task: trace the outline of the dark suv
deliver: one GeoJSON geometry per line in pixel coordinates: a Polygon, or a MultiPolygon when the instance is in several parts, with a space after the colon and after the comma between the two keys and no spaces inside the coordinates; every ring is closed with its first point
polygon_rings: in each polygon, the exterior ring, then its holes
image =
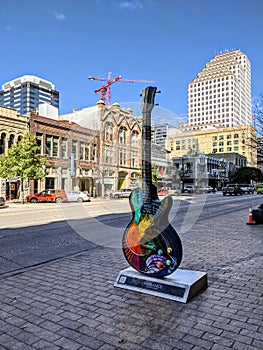
{"type": "Polygon", "coordinates": [[[228,184],[227,186],[223,187],[222,192],[224,196],[229,195],[243,195],[243,191],[240,186],[239,184],[228,184]]]}

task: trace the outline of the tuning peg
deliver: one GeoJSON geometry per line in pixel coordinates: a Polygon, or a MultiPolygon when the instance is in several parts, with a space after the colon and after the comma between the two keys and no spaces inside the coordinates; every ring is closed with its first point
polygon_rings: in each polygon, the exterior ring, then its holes
{"type": "Polygon", "coordinates": [[[156,103],[155,106],[159,106],[159,103],[156,103]]]}
{"type": "Polygon", "coordinates": [[[157,90],[159,91],[156,91],[156,93],[161,93],[161,90],[157,90]]]}

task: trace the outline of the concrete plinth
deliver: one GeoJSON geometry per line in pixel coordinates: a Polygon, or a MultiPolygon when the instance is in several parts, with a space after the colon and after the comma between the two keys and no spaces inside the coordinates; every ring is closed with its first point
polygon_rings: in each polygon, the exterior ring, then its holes
{"type": "Polygon", "coordinates": [[[179,269],[167,277],[161,278],[150,277],[142,274],[130,267],[120,272],[113,286],[160,297],[180,302],[187,303],[192,298],[201,290],[207,287],[207,273],[199,271],[179,269]]]}

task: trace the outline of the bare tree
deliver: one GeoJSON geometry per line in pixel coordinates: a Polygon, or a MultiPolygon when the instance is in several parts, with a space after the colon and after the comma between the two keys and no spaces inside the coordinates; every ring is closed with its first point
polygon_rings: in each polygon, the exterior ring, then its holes
{"type": "Polygon", "coordinates": [[[263,136],[263,93],[261,93],[261,95],[257,98],[254,99],[253,104],[252,110],[253,112],[254,125],[257,130],[258,135],[263,136]]]}

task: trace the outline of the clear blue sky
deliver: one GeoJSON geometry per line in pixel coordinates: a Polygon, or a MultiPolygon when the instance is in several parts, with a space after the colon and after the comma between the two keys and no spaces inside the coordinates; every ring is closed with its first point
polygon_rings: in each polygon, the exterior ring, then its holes
{"type": "MultiPolygon", "coordinates": [[[[0,24],[1,48],[0,85],[21,75],[30,74],[52,81],[60,93],[60,113],[70,113],[73,107],[82,108],[95,105],[101,96],[94,94],[94,90],[100,87],[103,83],[88,80],[89,75],[107,77],[107,72],[112,72],[112,78],[120,74],[125,79],[154,80],[156,86],[163,92],[155,98],[162,108],[182,117],[187,116],[187,85],[214,55],[224,50],[239,49],[247,55],[251,62],[252,80],[252,97],[257,97],[263,92],[263,0],[44,0],[0,0],[0,24]]],[[[140,102],[140,94],[142,89],[151,84],[131,83],[114,83],[111,88],[112,102],[140,102]]]]}

